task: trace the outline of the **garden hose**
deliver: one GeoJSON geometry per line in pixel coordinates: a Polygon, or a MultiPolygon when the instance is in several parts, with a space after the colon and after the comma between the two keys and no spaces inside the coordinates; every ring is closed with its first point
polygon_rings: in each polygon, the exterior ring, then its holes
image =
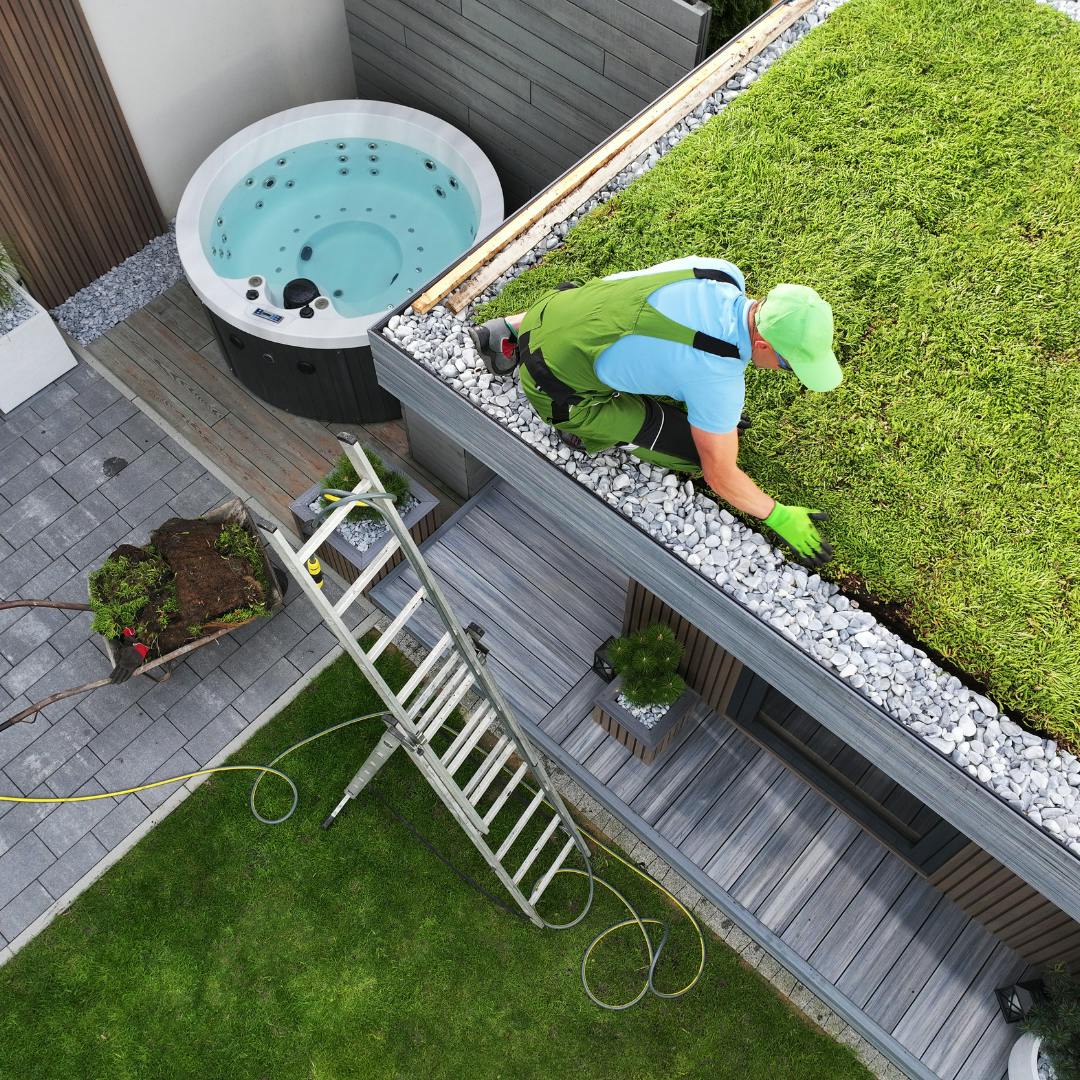
{"type": "MultiPolygon", "coordinates": [[[[590,833],[584,832],[587,839],[660,892],[678,907],[697,933],[699,944],[699,964],[689,983],[677,990],[668,992],[657,989],[654,980],[656,969],[669,936],[669,929],[661,920],[641,917],[628,899],[610,883],[594,874],[590,862],[584,870],[561,867],[555,873],[582,877],[588,880],[588,896],[580,914],[567,923],[553,923],[541,918],[546,929],[565,930],[580,924],[591,910],[596,884],[600,884],[622,903],[630,917],[611,925],[594,937],[583,953],[579,976],[585,993],[594,1004],[608,1011],[623,1011],[636,1005],[648,994],[667,1000],[679,998],[693,989],[703,975],[706,953],[704,935],[699,923],[682,902],[660,883],[590,833]],[[636,995],[623,1003],[609,1003],[598,997],[589,984],[587,968],[594,951],[610,934],[635,925],[641,932],[649,962],[645,981],[636,995]],[[646,926],[659,926],[662,932],[659,943],[655,947],[646,926]]],[[[352,725],[388,715],[384,709],[344,721],[306,737],[283,750],[267,765],[225,765],[200,769],[121,790],[63,797],[16,796],[0,795],[0,803],[45,804],[78,803],[125,796],[202,776],[228,772],[251,771],[258,773],[249,795],[249,806],[254,817],[263,824],[276,825],[287,821],[297,809],[299,798],[295,783],[275,766],[295,750],[352,725]],[[290,806],[281,816],[270,818],[260,813],[255,804],[257,789],[266,775],[272,775],[287,783],[291,796],[290,806]]],[[[380,795],[377,799],[458,876],[504,910],[516,916],[520,914],[492,894],[465,872],[459,869],[405,817],[396,811],[380,795]]],[[[538,793],[525,782],[522,786],[534,796],[538,793]]],[[[459,734],[449,725],[445,725],[449,734],[459,734]]],[[[554,812],[554,808],[544,799],[544,804],[554,812]]]]}

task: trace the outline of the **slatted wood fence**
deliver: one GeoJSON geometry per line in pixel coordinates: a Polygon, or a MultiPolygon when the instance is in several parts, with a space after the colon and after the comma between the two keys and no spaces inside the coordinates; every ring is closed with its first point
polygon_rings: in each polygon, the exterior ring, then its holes
{"type": "Polygon", "coordinates": [[[36,298],[47,306],[54,306],[135,252],[164,230],[165,224],[77,0],[22,0],[0,3],[0,242],[9,248],[36,298]]]}

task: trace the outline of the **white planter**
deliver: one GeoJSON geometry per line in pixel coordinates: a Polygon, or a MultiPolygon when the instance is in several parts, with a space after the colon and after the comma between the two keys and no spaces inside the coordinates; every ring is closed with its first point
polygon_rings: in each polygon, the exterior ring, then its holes
{"type": "Polygon", "coordinates": [[[75,366],[77,362],[56,325],[46,310],[16,284],[15,288],[34,309],[34,314],[7,333],[0,336],[0,413],[7,413],[75,366]]]}
{"type": "Polygon", "coordinates": [[[1008,1080],[1038,1080],[1038,1061],[1041,1038],[1030,1033],[1026,1033],[1020,1037],[1011,1049],[1008,1061],[1008,1080]]]}

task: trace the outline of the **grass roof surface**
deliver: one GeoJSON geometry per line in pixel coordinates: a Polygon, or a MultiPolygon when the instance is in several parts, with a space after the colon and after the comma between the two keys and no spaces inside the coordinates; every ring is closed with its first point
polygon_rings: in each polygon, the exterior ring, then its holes
{"type": "Polygon", "coordinates": [[[986,685],[1000,704],[1076,748],[1080,743],[1080,122],[1080,26],[1032,0],[850,0],[718,116],[680,144],[634,184],[580,223],[539,267],[510,283],[487,313],[517,311],[557,281],[602,275],[689,254],[728,257],[745,271],[751,296],[787,280],[812,285],[833,305],[844,384],[830,395],[810,395],[788,376],[750,371],[747,404],[754,426],[741,441],[740,464],[766,491],[785,502],[827,509],[836,558],[825,574],[894,607],[917,639],[986,685]]]}

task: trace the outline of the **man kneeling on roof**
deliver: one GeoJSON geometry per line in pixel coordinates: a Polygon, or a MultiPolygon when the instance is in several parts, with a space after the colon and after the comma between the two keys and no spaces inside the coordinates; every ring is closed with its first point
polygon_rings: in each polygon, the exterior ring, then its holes
{"type": "Polygon", "coordinates": [[[810,287],[780,283],[762,301],[747,298],[743,273],[729,261],[690,257],[577,285],[569,282],[540,297],[525,313],[489,321],[468,331],[490,372],[502,376],[521,366],[521,388],[537,413],[573,448],[592,454],[620,446],[644,461],[702,477],[731,506],[761,519],[804,558],[820,566],[833,555],[814,523],[826,517],[821,511],[781,504],[762,491],[737,465],[738,431],[750,424],[740,417],[745,395],[744,370],[751,361],[757,368],[790,371],[811,391],[830,391],[843,378],[832,348],[833,320],[831,307],[810,287]]]}

